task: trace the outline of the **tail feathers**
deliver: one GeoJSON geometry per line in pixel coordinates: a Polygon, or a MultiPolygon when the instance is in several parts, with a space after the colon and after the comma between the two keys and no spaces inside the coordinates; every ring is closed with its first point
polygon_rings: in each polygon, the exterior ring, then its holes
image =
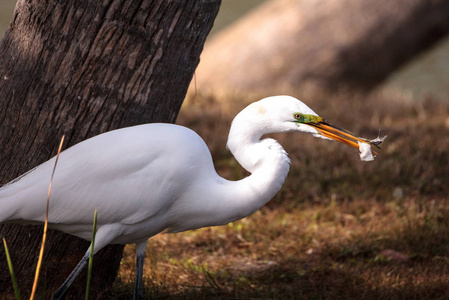
{"type": "Polygon", "coordinates": [[[46,201],[48,190],[48,186],[43,185],[43,186],[33,184],[34,180],[28,176],[22,176],[18,178],[0,188],[0,223],[9,222],[25,223],[30,224],[43,222],[45,217],[46,205],[46,201]]]}
{"type": "Polygon", "coordinates": [[[22,201],[16,197],[14,197],[14,193],[11,193],[11,189],[5,186],[3,186],[0,190],[0,223],[2,223],[15,220],[19,211],[21,204],[22,201]]]}
{"type": "MultiPolygon", "coordinates": [[[[15,191],[10,188],[5,188],[5,186],[0,189],[0,223],[17,221],[20,222],[23,217],[24,209],[28,209],[26,204],[24,207],[23,196],[21,192],[15,191]]],[[[27,206],[32,209],[32,204],[27,206]]]]}
{"type": "Polygon", "coordinates": [[[15,215],[17,211],[16,206],[17,208],[17,202],[15,206],[14,203],[13,195],[16,194],[15,187],[14,183],[20,179],[21,178],[18,178],[0,187],[0,224],[8,221],[13,220],[14,216],[15,215]]]}

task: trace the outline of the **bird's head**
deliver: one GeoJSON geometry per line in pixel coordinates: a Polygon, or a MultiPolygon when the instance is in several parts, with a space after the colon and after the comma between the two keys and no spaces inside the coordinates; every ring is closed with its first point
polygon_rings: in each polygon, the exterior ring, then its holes
{"type": "MultiPolygon", "coordinates": [[[[335,126],[321,117],[301,101],[291,96],[274,96],[260,100],[251,104],[236,116],[233,122],[242,123],[246,123],[246,129],[254,131],[254,137],[258,139],[265,134],[279,132],[302,132],[310,134],[316,137],[335,140],[357,148],[359,148],[358,142],[367,143],[378,148],[376,143],[356,136],[352,133],[348,131],[335,126]]],[[[243,126],[239,126],[241,131],[243,126]]]]}

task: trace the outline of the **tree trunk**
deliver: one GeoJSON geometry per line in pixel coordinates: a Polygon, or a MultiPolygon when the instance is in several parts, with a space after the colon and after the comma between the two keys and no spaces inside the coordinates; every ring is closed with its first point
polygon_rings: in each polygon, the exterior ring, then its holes
{"type": "MultiPolygon", "coordinates": [[[[65,134],[67,147],[99,133],[122,127],[149,122],[174,122],[198,62],[205,39],[211,28],[221,1],[111,0],[98,1],[94,0],[60,1],[53,0],[18,0],[11,25],[0,45],[0,142],[2,146],[0,164],[0,182],[5,183],[55,155],[61,137],[65,134]]],[[[51,230],[46,245],[40,287],[45,286],[47,296],[58,287],[72,270],[89,246],[88,242],[51,230]]],[[[42,226],[23,226],[8,224],[1,227],[0,236],[7,240],[22,294],[29,297],[42,236],[42,226]]],[[[95,256],[93,281],[91,290],[93,299],[112,285],[120,262],[123,246],[109,246],[95,256]]],[[[11,295],[12,286],[5,261],[2,257],[0,261],[0,294],[11,295]]],[[[81,275],[69,292],[77,298],[84,293],[86,277],[81,275]]]]}
{"type": "Polygon", "coordinates": [[[449,0],[395,0],[324,0],[320,1],[298,0],[271,0],[262,5],[240,21],[217,34],[205,47],[196,75],[198,88],[203,91],[208,89],[229,91],[236,90],[240,91],[297,89],[305,85],[332,90],[340,87],[347,88],[371,89],[379,84],[393,71],[447,34],[449,30],[449,0]]]}

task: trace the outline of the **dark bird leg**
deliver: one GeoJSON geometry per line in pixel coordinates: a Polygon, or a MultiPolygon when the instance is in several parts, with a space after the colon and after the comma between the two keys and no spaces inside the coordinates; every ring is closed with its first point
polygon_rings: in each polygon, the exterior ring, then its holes
{"type": "Polygon", "coordinates": [[[90,254],[90,246],[88,250],[77,265],[67,278],[63,283],[53,295],[52,300],[57,300],[64,299],[67,291],[73,282],[76,278],[87,265],[89,260],[90,254]]]}
{"type": "Polygon", "coordinates": [[[143,269],[145,253],[146,247],[148,240],[145,240],[145,241],[137,243],[136,246],[136,265],[135,282],[134,289],[133,300],[139,300],[143,299],[143,269]]]}

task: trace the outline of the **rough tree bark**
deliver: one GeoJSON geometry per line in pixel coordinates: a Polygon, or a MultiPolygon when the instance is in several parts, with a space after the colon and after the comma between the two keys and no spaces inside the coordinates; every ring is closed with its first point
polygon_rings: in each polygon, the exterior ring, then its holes
{"type": "MultiPolygon", "coordinates": [[[[199,59],[205,39],[211,28],[220,4],[220,0],[189,1],[143,0],[87,0],[69,1],[47,0],[18,0],[11,25],[0,45],[0,142],[1,146],[0,173],[0,182],[5,183],[54,155],[60,139],[65,133],[67,147],[99,133],[121,127],[150,122],[174,122],[199,59]]],[[[89,242],[51,230],[48,238],[40,283],[46,286],[47,294],[58,287],[70,272],[87,249],[89,242]]],[[[6,237],[22,293],[29,296],[41,241],[42,227],[38,226],[29,227],[7,224],[1,228],[0,237],[6,237]]],[[[93,299],[99,295],[112,284],[119,266],[123,246],[109,246],[95,256],[95,266],[92,290],[93,299]]],[[[5,260],[0,258],[0,291],[10,295],[12,287],[5,260]]],[[[76,297],[84,292],[85,277],[81,275],[70,291],[76,297]]]]}
{"type": "Polygon", "coordinates": [[[200,90],[237,90],[250,91],[266,89],[298,88],[305,84],[333,90],[337,87],[371,89],[383,81],[390,73],[444,36],[449,32],[449,1],[443,0],[398,0],[394,1],[382,0],[324,0],[320,1],[298,0],[271,0],[262,5],[240,21],[214,36],[206,45],[201,58],[201,62],[196,72],[197,85],[200,90]]]}

